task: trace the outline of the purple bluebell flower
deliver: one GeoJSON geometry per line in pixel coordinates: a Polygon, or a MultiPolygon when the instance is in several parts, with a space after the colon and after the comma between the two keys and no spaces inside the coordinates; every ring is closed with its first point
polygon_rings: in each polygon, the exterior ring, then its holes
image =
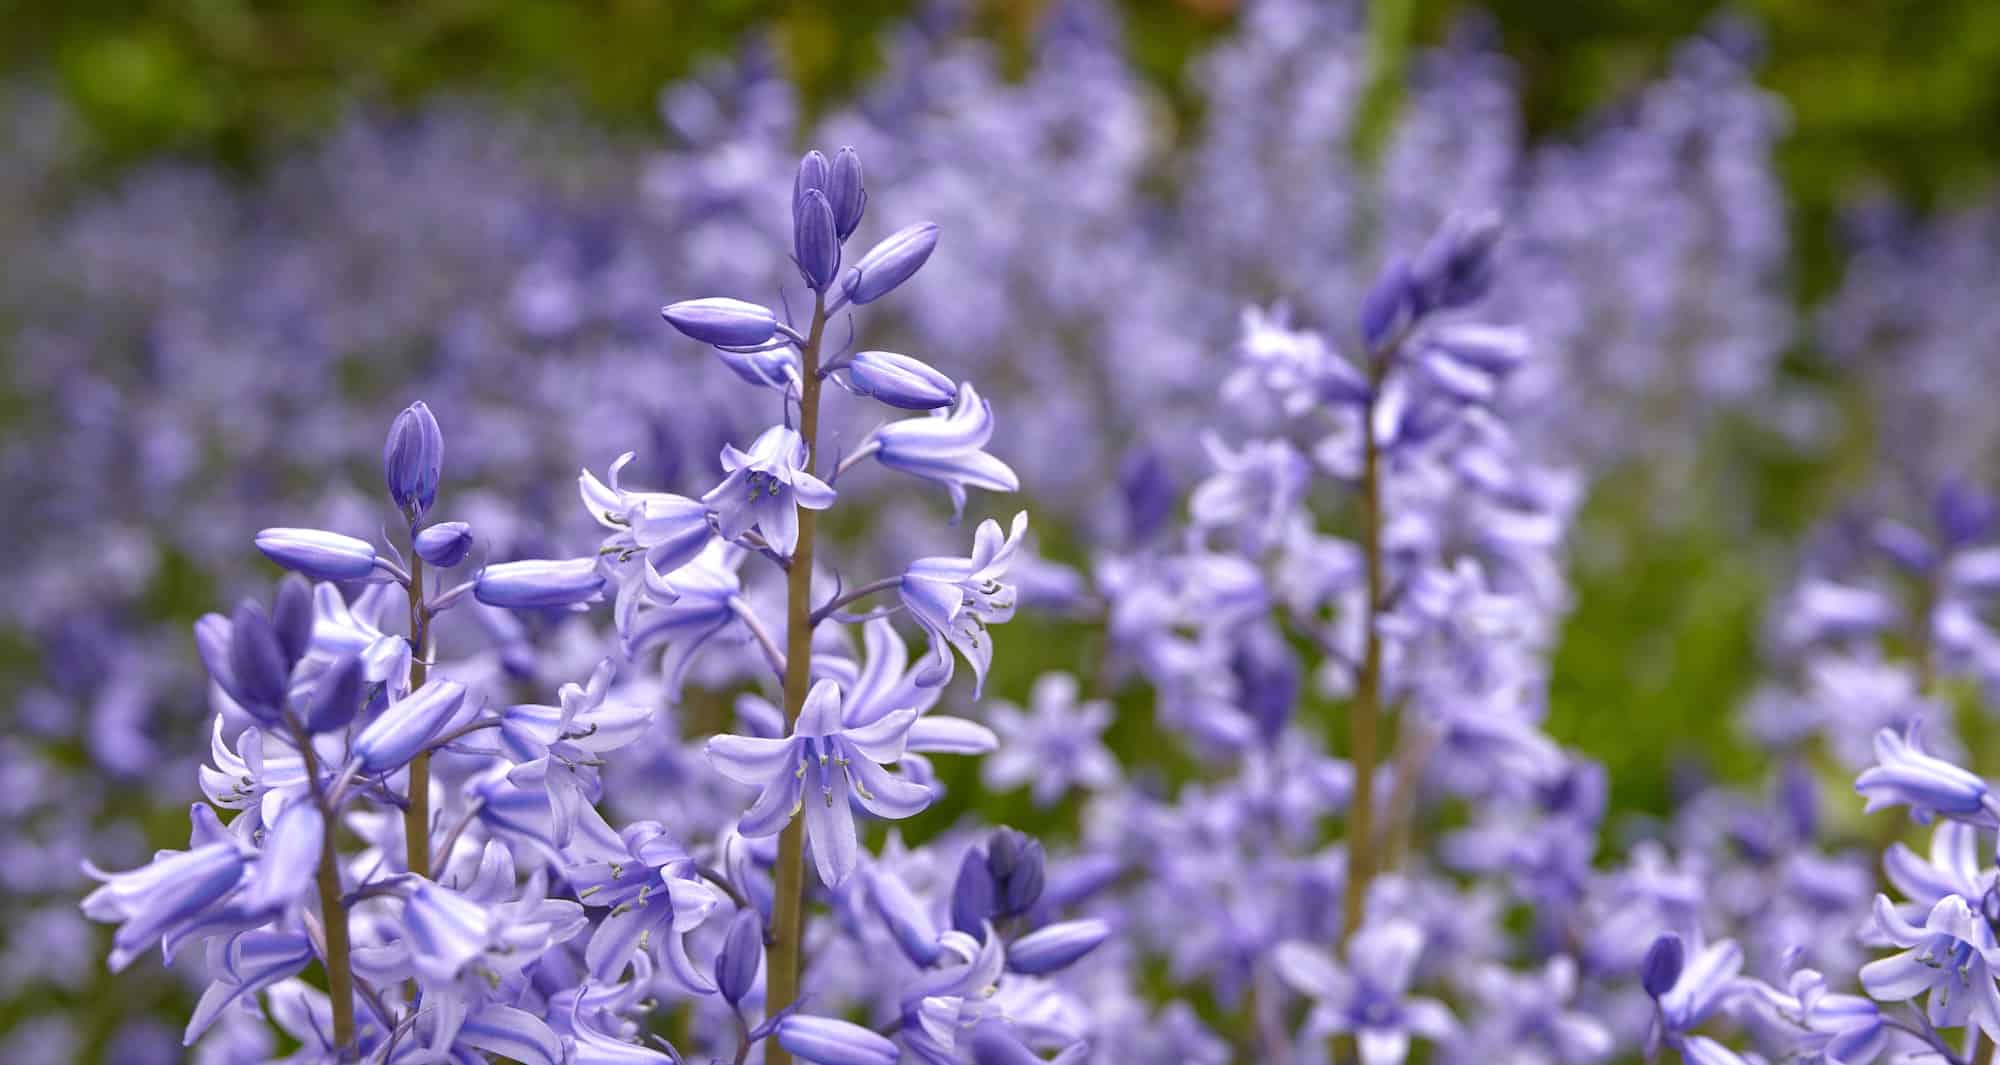
{"type": "Polygon", "coordinates": [[[400,768],[421,752],[460,711],[465,702],[467,691],[465,684],[448,680],[435,680],[389,705],[354,738],[350,754],[362,772],[383,773],[400,768]]]}
{"type": "Polygon", "coordinates": [[[821,679],[812,686],[791,736],[783,739],[727,735],[714,737],[706,745],[710,761],[725,777],[762,790],[737,827],[744,836],[757,837],[779,832],[802,809],[806,818],[806,832],[823,883],[839,885],[856,867],[858,843],[848,796],[871,813],[893,821],[911,816],[931,804],[931,790],[882,768],[901,760],[915,711],[895,711],[864,727],[848,728],[841,723],[841,691],[833,681],[821,679]]]}
{"type": "Polygon", "coordinates": [[[1491,287],[1493,278],[1493,252],[1500,236],[1501,227],[1498,217],[1489,213],[1454,215],[1431,239],[1411,263],[1411,279],[1419,314],[1431,310],[1461,307],[1481,299],[1491,287]]]}
{"type": "Polygon", "coordinates": [[[232,893],[243,880],[247,867],[246,855],[235,841],[225,839],[196,846],[189,850],[163,852],[147,865],[125,873],[109,874],[85,863],[85,872],[103,883],[83,901],[84,914],[92,919],[119,924],[109,961],[112,971],[122,970],[147,946],[181,927],[200,921],[205,912],[232,893]]]}
{"type": "Polygon", "coordinates": [[[483,566],[475,580],[473,594],[478,601],[490,606],[514,609],[541,609],[567,607],[590,601],[601,594],[606,581],[595,557],[565,560],[524,560],[483,566]]]}
{"type": "Polygon", "coordinates": [[[897,944],[911,961],[920,966],[930,966],[941,956],[940,932],[928,909],[910,890],[907,884],[892,872],[877,868],[866,872],[867,896],[897,944]]]}
{"type": "Polygon", "coordinates": [[[2000,985],[1996,985],[1996,965],[2000,965],[2000,950],[1989,921],[1954,894],[1936,902],[1920,927],[1904,919],[1885,896],[1877,896],[1874,911],[1877,929],[1903,951],[1862,966],[1858,978],[1871,997],[1884,1002],[1907,1001],[1928,993],[1928,1013],[1932,1025],[1948,1028],[1974,1023],[1992,1039],[2000,1040],[2000,985]]]}
{"type": "Polygon", "coordinates": [[[1100,739],[1112,717],[1111,705],[1101,700],[1080,701],[1077,681],[1069,674],[1051,673],[1038,678],[1031,693],[1029,710],[1025,712],[1011,703],[997,702],[988,707],[988,718],[999,737],[998,750],[981,765],[982,780],[989,789],[1005,792],[1027,785],[1037,807],[1051,806],[1074,789],[1105,791],[1116,787],[1121,777],[1116,760],[1100,739]]]}
{"type": "Polygon", "coordinates": [[[291,667],[268,613],[254,600],[244,599],[231,616],[228,649],[228,676],[217,678],[245,710],[266,723],[277,720],[287,701],[291,667]]]}
{"type": "Polygon", "coordinates": [[[258,549],[274,562],[314,580],[339,581],[386,579],[377,569],[377,555],[373,546],[363,540],[323,530],[299,528],[267,528],[258,533],[255,542],[258,549]]]}
{"type": "Polygon", "coordinates": [[[1736,979],[1743,965],[1742,949],[1732,940],[1719,940],[1685,954],[1685,962],[1676,981],[1657,997],[1660,1023],[1668,1039],[1676,1039],[1689,1033],[1722,1008],[1727,999],[1737,991],[1736,979]]]}
{"type": "Polygon", "coordinates": [[[443,568],[452,568],[462,562],[472,548],[474,540],[470,525],[464,522],[441,522],[426,527],[416,533],[413,539],[413,551],[429,564],[443,568]]]}
{"type": "Polygon", "coordinates": [[[774,1035],[779,1044],[796,1057],[818,1065],[896,1065],[901,1059],[901,1052],[893,1042],[871,1030],[846,1021],[793,1013],[777,1023],[774,1035]]]}
{"type": "Polygon", "coordinates": [[[1028,913],[1042,897],[1046,876],[1046,856],[1041,842],[1006,826],[994,831],[987,841],[985,861],[994,886],[993,916],[1004,919],[1028,913]]]}
{"type": "Polygon", "coordinates": [[[774,312],[764,306],[726,297],[710,297],[674,303],[662,309],[662,316],[680,332],[694,340],[720,348],[737,349],[756,348],[769,342],[778,332],[778,323],[774,312]]]}
{"type": "Polygon", "coordinates": [[[1855,787],[1867,800],[1865,808],[1868,813],[1894,805],[1907,805],[1913,818],[1925,824],[1939,814],[1990,828],[2000,826],[2000,816],[1985,780],[1953,764],[1924,752],[1919,742],[1915,723],[1903,734],[1883,728],[1875,737],[1876,764],[1858,775],[1855,787]]]}
{"type": "Polygon", "coordinates": [[[278,982],[296,975],[315,959],[311,941],[302,933],[268,929],[254,929],[232,935],[214,955],[220,962],[211,973],[212,982],[201,997],[185,1029],[184,1044],[191,1046],[232,1006],[278,982]]]}
{"type": "Polygon", "coordinates": [[[687,955],[685,936],[706,922],[721,896],[700,877],[692,858],[655,823],[644,822],[630,826],[622,835],[622,847],[617,856],[572,867],[567,874],[586,905],[611,907],[585,947],[585,960],[593,979],[606,983],[616,980],[634,960],[635,954],[647,954],[663,960],[666,972],[683,992],[697,994],[712,993],[716,988],[687,955]]]}
{"type": "Polygon", "coordinates": [[[740,910],[732,921],[722,947],[715,960],[714,983],[724,999],[733,1006],[739,1006],[753,990],[764,961],[763,926],[756,909],[747,907],[740,910]]]}
{"type": "Polygon", "coordinates": [[[817,188],[807,189],[795,205],[795,256],[801,275],[811,289],[816,292],[824,291],[838,275],[841,248],[832,209],[824,192],[817,188]]]}
{"type": "Polygon", "coordinates": [[[1386,266],[1365,295],[1360,308],[1360,330],[1364,341],[1370,351],[1377,351],[1395,334],[1409,325],[1415,315],[1416,293],[1407,260],[1396,258],[1386,266]]]}
{"type": "Polygon", "coordinates": [[[842,241],[848,239],[858,226],[864,214],[867,198],[862,165],[856,150],[851,147],[843,147],[835,154],[824,188],[834,215],[837,237],[842,241]]]}
{"type": "Polygon", "coordinates": [[[420,400],[402,411],[394,421],[385,441],[383,455],[384,476],[391,496],[400,510],[414,522],[421,519],[434,504],[442,473],[443,442],[440,427],[428,406],[420,400]]]}
{"type": "Polygon", "coordinates": [[[1009,944],[1007,958],[1009,970],[1028,975],[1046,975],[1071,965],[1103,943],[1112,933],[1111,926],[1105,921],[1093,918],[1061,922],[1045,926],[1025,935],[1009,944]]]}
{"type": "Polygon", "coordinates": [[[764,431],[747,452],[726,444],[720,458],[727,477],[701,499],[715,514],[722,537],[734,541],[755,526],[772,550],[788,558],[796,546],[798,535],[798,508],[824,510],[834,502],[835,490],[807,470],[810,455],[799,433],[783,426],[774,426],[764,431]]]}
{"type": "Polygon", "coordinates": [[[344,654],[337,658],[318,674],[308,695],[302,717],[306,730],[315,733],[344,729],[360,710],[366,687],[366,667],[360,655],[344,654]]]}
{"type": "Polygon", "coordinates": [[[922,411],[949,406],[957,397],[958,387],[952,380],[922,361],[892,352],[870,350],[857,353],[845,366],[846,384],[856,394],[872,397],[890,406],[905,410],[922,411]]]}
{"type": "Polygon", "coordinates": [[[1648,996],[1657,999],[1668,992],[1678,982],[1686,960],[1684,941],[1678,935],[1663,932],[1648,949],[1640,967],[1641,984],[1648,996]]]}
{"type": "Polygon", "coordinates": [[[304,901],[316,874],[325,832],[325,819],[316,805],[308,801],[293,801],[285,806],[265,829],[262,849],[246,881],[241,901],[249,910],[260,913],[283,913],[304,901]]]}
{"type": "Polygon", "coordinates": [[[943,485],[952,499],[955,515],[963,513],[967,486],[1004,493],[1019,490],[1019,479],[1010,467],[984,450],[993,430],[991,407],[970,384],[962,384],[951,407],[932,411],[930,417],[905,419],[879,428],[874,437],[877,459],[883,466],[943,485]]]}
{"type": "Polygon", "coordinates": [[[935,223],[922,222],[910,225],[882,240],[848,270],[843,280],[843,298],[856,306],[873,302],[903,284],[925,264],[937,244],[939,229],[935,223]]]}
{"type": "Polygon", "coordinates": [[[1348,964],[1345,968],[1320,949],[1293,941],[1279,944],[1274,958],[1278,973],[1295,989],[1314,1001],[1306,1030],[1316,1037],[1352,1033],[1364,1065],[1397,1065],[1406,1059],[1413,1035],[1440,1042],[1451,1037],[1458,1028],[1446,1006],[1434,999],[1408,996],[1408,986],[1424,940],[1417,926],[1397,919],[1368,925],[1355,933],[1348,945],[1348,964]]]}
{"type": "Polygon", "coordinates": [[[910,564],[900,583],[902,601],[931,640],[930,665],[918,675],[918,683],[932,687],[948,682],[953,672],[953,648],[974,667],[976,695],[991,664],[992,648],[985,627],[1011,619],[1015,605],[1015,588],[1003,580],[1027,527],[1027,515],[1023,511],[1014,517],[1010,533],[1003,535],[998,522],[988,519],[977,528],[973,552],[969,558],[935,557],[920,559],[910,564]]]}

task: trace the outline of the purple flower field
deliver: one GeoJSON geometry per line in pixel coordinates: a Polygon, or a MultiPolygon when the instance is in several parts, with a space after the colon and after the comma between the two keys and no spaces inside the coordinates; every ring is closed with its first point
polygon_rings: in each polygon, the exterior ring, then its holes
{"type": "MultiPolygon", "coordinates": [[[[1802,300],[1778,155],[1789,118],[1757,84],[1753,33],[1726,21],[1688,39],[1645,90],[1561,134],[1528,134],[1510,60],[1471,28],[1413,59],[1385,131],[1367,134],[1369,37],[1353,10],[1301,0],[1257,0],[1190,72],[1191,118],[1133,66],[1116,19],[1084,3],[1047,18],[1023,67],[950,18],[912,21],[855,98],[810,108],[759,46],[662,89],[650,137],[470,96],[351,116],[250,175],[168,158],[84,182],[76,116],[39,85],[0,88],[0,469],[0,660],[11,680],[0,761],[0,1062],[1113,1065],[1687,1062],[1691,1065],[1978,1065],[2000,1049],[2000,745],[1990,739],[2000,684],[2000,202],[1917,215],[1878,200],[1855,205],[1829,295],[1802,300]],[[1665,693],[1646,655],[1604,664],[1633,700],[1557,710],[1582,596],[1657,580],[1646,546],[1694,528],[1769,592],[1740,700],[1694,708],[1670,749],[1592,747],[1665,693]],[[1620,803],[1632,764],[1658,764],[1670,805],[1620,803]],[[1814,471],[1775,523],[1771,470],[1814,471]]],[[[1620,639],[1638,650],[1677,630],[1669,606],[1620,639]]]]}

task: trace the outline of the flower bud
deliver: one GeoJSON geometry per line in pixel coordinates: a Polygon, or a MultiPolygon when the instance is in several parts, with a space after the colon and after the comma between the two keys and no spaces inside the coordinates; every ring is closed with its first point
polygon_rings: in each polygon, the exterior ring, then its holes
{"type": "Polygon", "coordinates": [[[1106,921],[1093,918],[1052,924],[1022,937],[1009,946],[1007,964],[1012,971],[1027,975],[1044,975],[1065,968],[1093,950],[1111,935],[1111,927],[1106,921]]]}
{"type": "Polygon", "coordinates": [[[474,594],[478,601],[493,606],[520,609],[565,607],[590,600],[601,592],[604,580],[593,557],[568,560],[526,560],[486,566],[475,580],[474,594]]]}
{"type": "Polygon", "coordinates": [[[834,278],[839,268],[840,246],[836,233],[832,210],[824,193],[817,189],[809,189],[795,209],[795,257],[802,276],[814,292],[824,291],[834,278]]]}
{"type": "Polygon", "coordinates": [[[902,1058],[896,1043],[871,1030],[849,1022],[828,1018],[793,1014],[778,1022],[775,1033],[778,1043],[794,1056],[817,1065],[896,1065],[902,1058]]]}
{"type": "Polygon", "coordinates": [[[674,303],[662,309],[662,315],[672,326],[685,335],[700,342],[721,347],[754,347],[768,342],[777,332],[777,321],[773,312],[766,307],[745,301],[721,297],[710,297],[674,303]]]}
{"type": "Polygon", "coordinates": [[[736,1007],[750,993],[763,960],[763,940],[762,923],[754,909],[746,908],[739,911],[732,922],[714,966],[715,984],[727,1002],[736,1007]]]}
{"type": "Polygon", "coordinates": [[[419,753],[460,709],[466,693],[465,685],[452,681],[432,681],[399,701],[391,704],[355,738],[352,753],[363,771],[370,773],[390,772],[406,764],[419,753]]]}
{"type": "Polygon", "coordinates": [[[1685,945],[1678,935],[1664,932],[1649,947],[1640,966],[1641,985],[1650,997],[1657,999],[1666,994],[1678,981],[1685,963],[1685,945]]]}
{"type": "Polygon", "coordinates": [[[974,847],[968,850],[963,859],[954,885],[951,909],[953,927],[959,931],[983,939],[986,924],[995,914],[996,891],[992,876],[987,866],[987,854],[983,848],[974,847]]]}
{"type": "Polygon", "coordinates": [[[1005,918],[1027,912],[1039,899],[1043,891],[1045,870],[1044,850],[1039,841],[1004,826],[994,832],[988,843],[986,865],[995,887],[995,916],[1005,918]]]}
{"type": "Polygon", "coordinates": [[[295,573],[284,578],[279,584],[272,611],[272,623],[288,664],[296,664],[309,651],[314,625],[314,610],[312,590],[308,582],[295,573]]]}
{"type": "Polygon", "coordinates": [[[1360,311],[1360,327],[1365,344],[1371,352],[1380,350],[1392,336],[1409,324],[1414,314],[1414,294],[1408,263],[1399,257],[1387,266],[1364,297],[1360,311]]]}
{"type": "Polygon", "coordinates": [[[473,545],[473,538],[469,524],[462,522],[440,522],[420,531],[414,536],[413,547],[416,554],[426,562],[442,568],[454,567],[463,561],[473,545]]]}
{"type": "Polygon", "coordinates": [[[795,232],[799,227],[804,202],[808,193],[814,191],[825,192],[828,186],[831,168],[824,154],[817,150],[810,150],[802,156],[796,173],[791,202],[795,232]]]}
{"type": "Polygon", "coordinates": [[[856,230],[863,216],[866,200],[862,168],[857,152],[851,147],[843,147],[835,156],[827,183],[824,187],[833,213],[837,237],[843,242],[856,230]]]}
{"type": "Polygon", "coordinates": [[[315,580],[336,581],[360,580],[375,577],[376,551],[367,541],[323,530],[295,528],[268,528],[259,532],[255,540],[256,547],[275,563],[315,580]]]}
{"type": "Polygon", "coordinates": [[[1483,297],[1491,286],[1493,251],[1498,242],[1501,229],[1499,219],[1490,212],[1473,215],[1453,217],[1437,232],[1418,255],[1411,268],[1418,313],[1465,306],[1483,297]]]}
{"type": "Polygon", "coordinates": [[[853,391],[861,395],[870,396],[892,407],[907,410],[928,410],[949,406],[957,396],[957,386],[951,379],[919,360],[891,352],[870,350],[855,355],[847,367],[848,381],[853,391]]]}
{"type": "Polygon", "coordinates": [[[929,258],[938,241],[938,227],[933,223],[924,222],[914,224],[896,232],[876,245],[845,275],[844,288],[847,299],[855,305],[867,304],[890,292],[913,276],[929,258]]]}
{"type": "Polygon", "coordinates": [[[420,401],[403,410],[393,422],[384,445],[384,475],[390,493],[399,509],[416,520],[426,513],[434,502],[441,477],[443,442],[439,425],[427,405],[420,401]]]}
{"type": "Polygon", "coordinates": [[[335,660],[317,679],[307,702],[305,721],[307,729],[314,733],[333,731],[343,728],[354,718],[360,707],[366,683],[366,670],[360,655],[349,654],[335,660]]]}
{"type": "Polygon", "coordinates": [[[246,598],[236,609],[231,618],[229,653],[230,672],[236,686],[231,694],[253,715],[264,721],[276,720],[286,698],[290,668],[270,618],[262,605],[246,598]]]}
{"type": "Polygon", "coordinates": [[[935,963],[941,952],[938,932],[928,913],[900,878],[888,872],[877,872],[869,878],[870,895],[878,912],[903,951],[916,965],[927,967],[935,963]]]}

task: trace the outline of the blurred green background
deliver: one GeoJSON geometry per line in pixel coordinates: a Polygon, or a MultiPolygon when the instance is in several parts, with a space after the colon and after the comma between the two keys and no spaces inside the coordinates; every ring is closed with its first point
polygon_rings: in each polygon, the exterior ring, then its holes
{"type": "MultiPolygon", "coordinates": [[[[654,135],[656,91],[706,56],[733,51],[749,32],[767,31],[810,102],[839,100],[874,69],[881,31],[918,7],[907,0],[814,3],[467,0],[254,3],[249,0],[9,0],[0,6],[0,58],[9,76],[55,84],[86,121],[90,180],[108,180],[136,161],[169,152],[216,160],[247,173],[357,104],[394,106],[447,90],[494,94],[528,103],[578,101],[603,121],[638,138],[654,135]]],[[[1659,73],[1674,45],[1722,11],[1747,15],[1765,36],[1762,82],[1788,102],[1793,122],[1780,159],[1793,207],[1799,305],[1807,308],[1838,279],[1838,208],[1864,192],[1887,191],[1921,207],[1944,205],[1977,193],[1992,181],[2000,123],[2000,5],[1987,0],[1755,0],[1736,6],[1663,0],[1575,3],[1542,0],[1386,0],[1369,11],[1389,86],[1400,60],[1473,12],[1490,18],[1519,70],[1532,133],[1567,131],[1659,73]]],[[[1785,547],[1847,484],[1841,461],[1800,465],[1748,418],[1706,442],[1711,499],[1676,509],[1710,517],[1671,525],[1656,521],[1645,481],[1611,478],[1586,513],[1584,542],[1599,562],[1580,567],[1578,608],[1556,664],[1552,732],[1608,762],[1621,809],[1664,810],[1676,755],[1700,750],[1709,768],[1727,774],[1749,768],[1723,721],[1756,678],[1760,611],[1785,571],[1785,547]]],[[[1237,17],[1233,0],[1122,0],[1131,55],[1193,124],[1181,72],[1237,17]]],[[[968,0],[977,21],[1008,54],[1022,55],[1046,4],[1028,0],[968,0]]],[[[1790,371],[1810,379],[1814,362],[1800,352],[1790,371]]],[[[1384,116],[1394,109],[1393,91],[1374,101],[1384,116]]]]}

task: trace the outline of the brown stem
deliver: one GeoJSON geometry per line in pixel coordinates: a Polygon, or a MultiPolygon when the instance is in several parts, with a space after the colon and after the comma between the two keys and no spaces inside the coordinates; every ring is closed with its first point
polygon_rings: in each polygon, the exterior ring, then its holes
{"type": "Polygon", "coordinates": [[[338,812],[327,803],[310,735],[294,722],[293,734],[301,753],[303,769],[323,821],[321,851],[316,880],[324,928],[323,968],[326,972],[332,1019],[334,1045],[342,1060],[350,1059],[355,1045],[354,998],[350,960],[351,942],[337,853],[338,812]]]}
{"type": "MultiPolygon", "coordinates": [[[[407,869],[416,875],[428,877],[430,869],[429,776],[430,754],[424,751],[416,755],[409,764],[408,802],[404,812],[404,823],[407,869]]],[[[413,551],[410,558],[409,617],[412,651],[410,682],[412,693],[426,684],[429,641],[427,612],[423,597],[423,559],[413,551]]]]}
{"type": "Polygon", "coordinates": [[[1393,344],[1384,351],[1370,354],[1370,398],[1362,408],[1361,543],[1365,567],[1366,591],[1363,655],[1350,714],[1350,739],[1354,786],[1345,834],[1348,859],[1343,901],[1342,946],[1363,921],[1368,885],[1374,873],[1374,776],[1380,757],[1380,741],[1382,650],[1378,628],[1385,601],[1384,561],[1381,540],[1382,515],[1381,448],[1376,425],[1376,406],[1394,349],[1393,344]]]}
{"type": "MultiPolygon", "coordinates": [[[[767,983],[767,1012],[774,1016],[797,999],[801,974],[804,819],[796,815],[780,835],[767,983]]],[[[788,727],[798,720],[809,688],[813,624],[811,596],[816,511],[798,507],[798,538],[787,574],[787,606],[785,708],[788,727]]],[[[801,372],[798,430],[807,449],[806,472],[814,473],[817,460],[817,423],[820,397],[819,352],[826,319],[824,295],[817,295],[808,340],[800,346],[801,372]]],[[[790,1053],[772,1039],[765,1052],[766,1065],[791,1065],[790,1053]]]]}

